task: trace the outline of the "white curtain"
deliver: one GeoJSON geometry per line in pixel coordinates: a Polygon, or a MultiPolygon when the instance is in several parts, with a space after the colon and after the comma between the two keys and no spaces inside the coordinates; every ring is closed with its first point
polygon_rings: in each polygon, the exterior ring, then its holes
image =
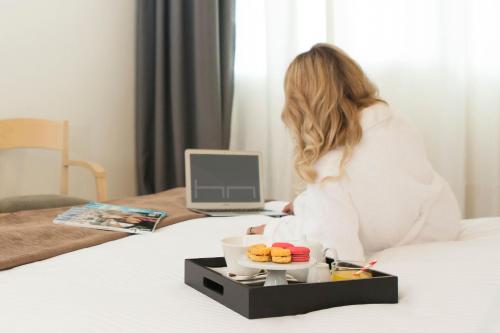
{"type": "Polygon", "coordinates": [[[280,119],[283,102],[283,79],[287,66],[294,56],[319,42],[333,43],[343,49],[360,63],[369,76],[379,87],[381,96],[396,110],[409,116],[422,132],[430,158],[435,168],[451,185],[466,217],[500,215],[500,19],[500,0],[331,0],[238,0],[236,22],[237,29],[234,112],[231,145],[233,149],[262,151],[264,156],[266,197],[278,199],[292,199],[302,186],[293,172],[292,143],[280,119]]]}

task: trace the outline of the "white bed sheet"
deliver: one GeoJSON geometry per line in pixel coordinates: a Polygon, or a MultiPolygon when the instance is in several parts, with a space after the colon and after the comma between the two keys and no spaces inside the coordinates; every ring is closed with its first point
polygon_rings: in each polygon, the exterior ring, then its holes
{"type": "Polygon", "coordinates": [[[231,218],[208,218],[189,221],[158,230],[155,234],[134,236],[5,271],[0,271],[0,332],[139,332],[143,333],[170,332],[338,332],[500,332],[500,218],[480,219],[463,221],[461,241],[407,246],[380,252],[378,269],[399,275],[400,304],[381,304],[338,307],[296,316],[249,320],[228,309],[183,283],[184,258],[222,256],[219,240],[225,236],[242,234],[249,225],[265,223],[267,217],[246,216],[231,218]]]}

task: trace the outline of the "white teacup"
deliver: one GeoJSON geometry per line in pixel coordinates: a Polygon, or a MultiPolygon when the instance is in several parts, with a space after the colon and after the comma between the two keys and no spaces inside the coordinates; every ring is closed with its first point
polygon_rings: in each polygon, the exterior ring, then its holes
{"type": "Polygon", "coordinates": [[[227,266],[227,272],[238,275],[249,276],[254,275],[260,271],[259,269],[249,268],[242,266],[238,264],[238,260],[241,256],[246,254],[248,246],[259,243],[267,243],[265,238],[261,235],[247,235],[245,236],[241,236],[229,237],[222,239],[222,246],[227,266]]]}

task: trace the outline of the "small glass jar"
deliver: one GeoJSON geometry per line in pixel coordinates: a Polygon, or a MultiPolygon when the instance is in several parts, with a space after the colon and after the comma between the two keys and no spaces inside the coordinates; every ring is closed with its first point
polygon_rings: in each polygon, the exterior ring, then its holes
{"type": "Polygon", "coordinates": [[[372,273],[369,271],[364,271],[358,274],[354,274],[359,271],[365,264],[364,262],[352,261],[346,262],[348,261],[336,261],[332,263],[331,276],[331,281],[340,281],[357,279],[361,279],[372,278],[372,273]]]}

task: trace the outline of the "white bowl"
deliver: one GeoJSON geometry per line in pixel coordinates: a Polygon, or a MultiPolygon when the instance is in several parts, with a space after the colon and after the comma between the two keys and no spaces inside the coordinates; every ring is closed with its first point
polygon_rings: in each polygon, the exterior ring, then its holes
{"type": "Polygon", "coordinates": [[[248,276],[253,275],[259,272],[259,269],[249,268],[239,265],[238,262],[239,257],[245,254],[249,246],[254,244],[263,243],[267,244],[266,239],[261,235],[247,235],[245,236],[239,236],[229,237],[222,239],[222,246],[227,266],[228,273],[239,275],[248,276]]]}

